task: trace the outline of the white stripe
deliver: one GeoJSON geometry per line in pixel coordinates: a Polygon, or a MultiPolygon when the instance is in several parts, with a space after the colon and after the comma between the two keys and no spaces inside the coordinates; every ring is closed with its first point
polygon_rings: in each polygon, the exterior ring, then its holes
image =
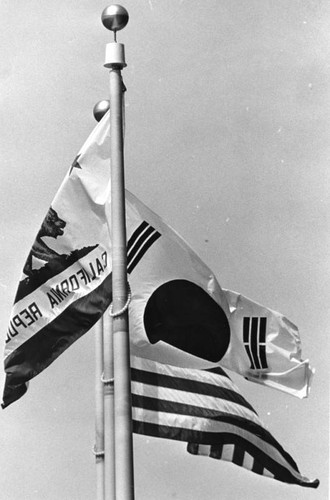
{"type": "Polygon", "coordinates": [[[223,446],[221,459],[232,462],[235,448],[236,447],[232,444],[224,444],[223,446]]]}
{"type": "Polygon", "coordinates": [[[184,368],[168,365],[135,356],[131,356],[131,367],[134,368],[150,372],[165,375],[207,383],[225,388],[239,393],[238,389],[228,376],[198,369],[184,368]]]}
{"type": "Polygon", "coordinates": [[[161,412],[156,412],[139,408],[133,407],[133,419],[142,422],[166,426],[179,429],[180,428],[195,431],[215,433],[230,433],[244,438],[269,456],[275,461],[286,468],[298,480],[302,480],[306,481],[285,459],[277,449],[257,436],[244,429],[234,426],[236,425],[211,420],[206,418],[191,417],[186,415],[180,415],[161,412]]]}
{"type": "Polygon", "coordinates": [[[91,262],[96,271],[96,257],[103,265],[102,254],[106,251],[100,245],[91,252],[76,262],[59,274],[53,277],[43,284],[37,289],[16,303],[12,310],[11,319],[26,309],[35,302],[41,312],[42,316],[36,321],[26,327],[22,326],[16,328],[19,333],[12,338],[6,345],[5,352],[5,358],[12,352],[36,334],[40,330],[45,327],[75,301],[85,296],[98,287],[110,273],[111,269],[108,255],[108,264],[102,273],[88,283],[84,283],[82,269],[91,276],[91,270],[89,266],[91,262]],[[48,297],[47,292],[53,297],[53,295],[49,292],[62,282],[69,279],[70,277],[74,277],[74,284],[78,283],[79,288],[71,292],[57,305],[52,306],[48,297]]]}
{"type": "Polygon", "coordinates": [[[254,462],[254,458],[247,452],[244,453],[244,458],[242,466],[247,469],[250,470],[252,470],[254,462]]]}
{"type": "Polygon", "coordinates": [[[211,447],[212,446],[208,445],[199,444],[198,447],[198,455],[205,456],[210,456],[211,448],[211,447]]]}
{"type": "Polygon", "coordinates": [[[159,386],[154,386],[134,381],[132,381],[131,386],[132,394],[134,394],[161,400],[169,401],[198,407],[203,409],[219,411],[227,414],[241,417],[252,421],[262,427],[264,427],[257,415],[247,408],[244,407],[239,404],[216,397],[180,390],[159,386]]]}
{"type": "MultiPolygon", "coordinates": [[[[225,444],[222,448],[222,452],[221,457],[217,457],[224,461],[233,462],[233,458],[235,449],[235,445],[231,444],[225,444]]],[[[246,469],[252,471],[254,463],[254,459],[249,453],[244,451],[244,458],[241,466],[246,469]]],[[[199,445],[197,454],[201,456],[211,456],[210,451],[211,453],[211,447],[207,445],[199,445]],[[206,451],[209,450],[209,453],[206,451]]],[[[263,467],[262,475],[271,478],[275,478],[274,474],[267,469],[263,467]]]]}
{"type": "Polygon", "coordinates": [[[274,478],[274,476],[270,471],[265,468],[263,470],[263,475],[271,478],[274,478]]]}

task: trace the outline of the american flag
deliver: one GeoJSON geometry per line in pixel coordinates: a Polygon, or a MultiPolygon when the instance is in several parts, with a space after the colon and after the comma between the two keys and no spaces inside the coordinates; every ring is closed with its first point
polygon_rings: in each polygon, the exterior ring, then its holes
{"type": "Polygon", "coordinates": [[[265,427],[255,410],[245,399],[224,371],[219,367],[206,370],[179,368],[132,356],[131,361],[133,423],[133,432],[150,436],[178,440],[186,442],[188,452],[197,455],[206,455],[213,458],[226,460],[258,474],[284,482],[315,488],[319,485],[319,480],[311,480],[301,475],[295,462],[265,427]]]}

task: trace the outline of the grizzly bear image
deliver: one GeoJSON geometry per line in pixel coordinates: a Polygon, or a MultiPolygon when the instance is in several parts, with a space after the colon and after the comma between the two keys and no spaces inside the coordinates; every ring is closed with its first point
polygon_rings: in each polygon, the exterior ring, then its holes
{"type": "Polygon", "coordinates": [[[66,224],[65,220],[60,219],[56,211],[51,207],[50,207],[34,242],[30,253],[25,264],[23,271],[27,276],[31,276],[33,274],[32,263],[32,258],[34,257],[43,261],[48,262],[57,257],[59,257],[59,254],[49,247],[42,239],[44,236],[55,238],[64,234],[64,228],[66,224]]]}
{"type": "Polygon", "coordinates": [[[31,293],[54,276],[58,275],[80,259],[84,257],[96,248],[98,244],[81,248],[72,249],[69,253],[60,254],[48,246],[43,238],[48,237],[56,239],[64,234],[64,229],[67,223],[59,217],[56,211],[50,207],[33,244],[23,269],[24,276],[20,280],[15,299],[15,303],[19,300],[31,293]],[[33,265],[33,259],[39,259],[39,266],[33,265]]]}

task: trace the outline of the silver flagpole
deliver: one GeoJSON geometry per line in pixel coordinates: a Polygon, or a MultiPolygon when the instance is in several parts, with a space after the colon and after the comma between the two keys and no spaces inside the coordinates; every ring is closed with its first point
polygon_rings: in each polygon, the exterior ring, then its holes
{"type": "Polygon", "coordinates": [[[113,372],[113,348],[112,325],[112,321],[109,315],[109,310],[103,315],[103,319],[104,367],[103,379],[104,385],[104,408],[105,430],[104,438],[105,462],[105,500],[116,500],[115,487],[115,452],[114,429],[114,395],[113,372]]]}
{"type": "Polygon", "coordinates": [[[110,148],[111,170],[111,225],[112,247],[112,279],[113,301],[112,318],[113,340],[114,370],[115,435],[115,465],[116,487],[116,500],[134,500],[133,451],[131,396],[130,373],[130,362],[128,316],[128,298],[126,232],[124,169],[123,133],[123,86],[121,71],[126,65],[123,44],[117,43],[116,32],[126,26],[129,17],[126,9],[118,5],[112,5],[103,10],[102,19],[104,26],[114,32],[114,42],[107,44],[105,66],[110,69],[109,75],[110,85],[110,148]]]}
{"type": "MultiPolygon", "coordinates": [[[[104,449],[103,472],[104,476],[101,483],[101,477],[97,477],[98,483],[97,492],[103,488],[103,496],[97,497],[97,500],[115,500],[115,460],[114,437],[114,403],[113,370],[113,345],[111,320],[108,309],[104,314],[102,318],[102,325],[101,338],[99,338],[99,343],[101,351],[98,356],[102,357],[102,369],[100,375],[99,383],[102,388],[102,393],[103,429],[104,435],[103,437],[104,449]]],[[[98,122],[103,118],[104,114],[109,110],[110,104],[108,100],[101,100],[94,106],[93,113],[95,118],[98,122]]]]}
{"type": "Polygon", "coordinates": [[[96,500],[105,500],[104,477],[104,404],[102,375],[103,371],[103,329],[102,320],[101,318],[94,327],[95,341],[95,446],[94,451],[96,463],[96,500]]]}

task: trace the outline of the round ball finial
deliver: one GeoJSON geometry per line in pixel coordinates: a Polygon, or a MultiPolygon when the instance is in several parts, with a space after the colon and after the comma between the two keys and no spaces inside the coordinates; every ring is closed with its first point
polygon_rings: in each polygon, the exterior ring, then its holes
{"type": "Polygon", "coordinates": [[[124,28],[127,24],[129,19],[129,14],[125,8],[117,4],[113,4],[105,8],[102,13],[101,17],[103,25],[108,29],[115,32],[120,30],[124,28]]]}
{"type": "Polygon", "coordinates": [[[93,109],[93,113],[95,120],[99,122],[110,108],[110,104],[109,100],[102,100],[95,104],[95,105],[93,109]]]}

